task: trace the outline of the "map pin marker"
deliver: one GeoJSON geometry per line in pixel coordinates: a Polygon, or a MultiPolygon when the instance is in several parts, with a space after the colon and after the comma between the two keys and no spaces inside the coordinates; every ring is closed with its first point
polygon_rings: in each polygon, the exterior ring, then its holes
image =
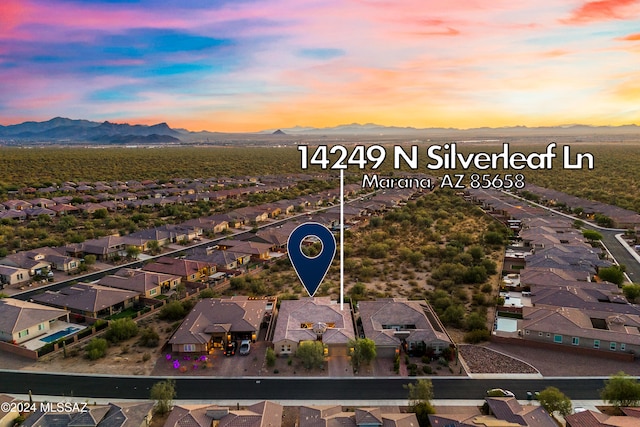
{"type": "Polygon", "coordinates": [[[312,298],[325,276],[333,260],[336,249],[336,241],[334,236],[328,228],[319,223],[309,222],[300,225],[293,230],[288,239],[287,248],[288,254],[295,271],[310,297],[312,298]],[[318,238],[322,245],[321,253],[314,257],[307,256],[302,250],[302,244],[304,239],[311,236],[318,238]]]}

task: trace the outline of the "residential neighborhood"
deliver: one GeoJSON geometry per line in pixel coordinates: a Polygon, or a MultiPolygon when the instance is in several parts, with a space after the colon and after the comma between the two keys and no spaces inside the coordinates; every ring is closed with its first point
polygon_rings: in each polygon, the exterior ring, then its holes
{"type": "MultiPolygon", "coordinates": [[[[339,227],[339,214],[334,206],[308,214],[337,196],[328,193],[320,199],[242,208],[226,214],[189,220],[181,224],[166,225],[119,236],[109,236],[61,247],[45,247],[6,255],[0,262],[4,291],[19,295],[21,291],[44,288],[26,301],[10,298],[0,299],[0,314],[5,319],[0,350],[32,359],[78,346],[105,330],[96,328],[94,322],[137,316],[153,315],[173,301],[187,301],[205,290],[227,289],[235,279],[250,280],[253,274],[276,268],[285,257],[288,236],[299,224],[312,218],[333,230],[339,227]],[[110,267],[109,273],[89,281],[82,281],[51,290],[46,287],[74,276],[92,255],[100,269],[110,267]]],[[[212,376],[241,370],[269,375],[296,368],[289,363],[303,343],[320,342],[326,370],[330,374],[354,357],[354,345],[359,340],[369,339],[375,348],[376,362],[362,371],[382,376],[385,368],[399,376],[415,376],[422,360],[424,373],[438,374],[434,366],[441,362],[453,374],[472,374],[459,352],[459,342],[427,299],[384,297],[342,301],[332,296],[281,298],[276,295],[256,297],[238,294],[199,298],[189,305],[184,319],[176,322],[162,347],[167,362],[156,361],[157,372],[174,372],[203,375],[208,365],[212,376]],[[270,371],[265,366],[268,350],[276,356],[276,368],[270,371]]],[[[640,309],[621,292],[619,285],[601,279],[598,273],[616,263],[599,245],[587,239],[570,218],[561,217],[536,206],[512,209],[516,196],[484,190],[466,192],[462,197],[511,229],[513,236],[504,253],[496,314],[492,321],[490,342],[596,356],[631,364],[640,350],[640,309]]],[[[540,406],[522,404],[512,397],[486,397],[487,412],[429,415],[431,425],[485,425],[501,421],[543,427],[553,420],[540,406]]],[[[270,425],[277,425],[283,411],[269,402],[250,406],[244,411],[205,406],[177,405],[165,423],[180,424],[187,420],[216,420],[220,423],[255,422],[261,425],[268,409],[270,425]]],[[[395,425],[411,427],[417,425],[413,414],[365,408],[350,413],[339,406],[322,408],[300,407],[300,422],[395,425]]],[[[377,217],[416,198],[414,191],[398,190],[352,200],[346,207],[345,225],[355,230],[377,217]]],[[[41,414],[38,424],[47,423],[47,414],[41,414]]],[[[39,200],[39,204],[49,205],[55,201],[39,200]]]]}

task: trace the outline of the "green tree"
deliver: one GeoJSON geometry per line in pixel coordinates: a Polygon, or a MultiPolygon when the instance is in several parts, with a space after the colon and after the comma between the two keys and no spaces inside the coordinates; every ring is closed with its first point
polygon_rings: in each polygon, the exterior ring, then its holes
{"type": "Polygon", "coordinates": [[[572,410],[572,403],[570,399],[556,387],[547,387],[538,394],[538,399],[540,403],[549,414],[557,411],[564,416],[571,414],[572,410]]]}
{"type": "Polygon", "coordinates": [[[601,391],[600,395],[603,401],[618,407],[638,406],[640,402],[640,385],[635,377],[629,376],[621,371],[605,380],[605,387],[601,391]]]}
{"type": "Polygon", "coordinates": [[[109,341],[115,343],[126,340],[137,335],[138,331],[138,327],[135,321],[129,318],[121,318],[110,322],[109,328],[106,333],[105,336],[109,341]]]}
{"type": "Polygon", "coordinates": [[[127,257],[133,259],[137,259],[141,252],[141,251],[138,247],[131,245],[129,246],[127,246],[126,249],[127,257]]]}
{"type": "Polygon", "coordinates": [[[627,284],[629,285],[624,285],[622,288],[624,294],[628,301],[634,303],[637,298],[640,297],[640,285],[638,284],[627,284]]]}
{"type": "Polygon", "coordinates": [[[204,289],[199,293],[198,298],[202,299],[207,298],[213,298],[216,296],[216,292],[212,289],[211,288],[207,288],[205,289],[204,289]]]}
{"type": "Polygon", "coordinates": [[[148,327],[143,329],[140,335],[139,344],[145,347],[151,347],[149,348],[157,347],[159,343],[160,338],[158,332],[152,327],[148,327]]]}
{"type": "Polygon", "coordinates": [[[267,367],[271,367],[275,366],[276,360],[276,356],[274,350],[270,347],[268,347],[266,351],[266,355],[265,355],[267,367]]]}
{"type": "Polygon", "coordinates": [[[429,426],[428,415],[436,413],[430,402],[433,398],[433,386],[430,379],[420,379],[415,383],[409,383],[403,387],[408,390],[409,411],[415,413],[421,427],[429,426]]]}
{"type": "Polygon", "coordinates": [[[464,318],[465,310],[463,305],[457,304],[448,306],[441,317],[441,319],[445,325],[450,326],[458,327],[462,326],[464,318]]]}
{"type": "Polygon", "coordinates": [[[414,406],[419,403],[424,402],[430,402],[433,398],[433,386],[431,380],[427,379],[420,379],[414,383],[409,383],[403,387],[408,390],[408,397],[409,405],[414,406]]]}
{"type": "Polygon", "coordinates": [[[161,307],[159,314],[159,318],[163,320],[175,321],[184,318],[187,313],[182,303],[178,301],[173,301],[161,307]]]}
{"type": "Polygon", "coordinates": [[[466,316],[465,321],[465,329],[468,331],[483,329],[487,329],[487,320],[485,316],[478,312],[473,312],[466,316]]]}
{"type": "Polygon", "coordinates": [[[324,362],[324,347],[321,341],[304,341],[300,343],[296,352],[296,356],[301,360],[303,365],[306,369],[321,368],[324,362]]]}
{"type": "Polygon", "coordinates": [[[152,240],[147,243],[147,246],[149,251],[152,255],[156,255],[160,253],[161,251],[161,247],[158,241],[156,240],[152,240]]]}
{"type": "Polygon", "coordinates": [[[151,389],[150,394],[150,398],[156,401],[155,408],[155,412],[160,415],[167,414],[171,409],[173,400],[177,395],[175,387],[175,381],[169,379],[154,384],[151,389]]]}
{"type": "Polygon", "coordinates": [[[89,266],[94,265],[97,259],[96,255],[88,254],[84,256],[84,262],[86,266],[89,266]]]}
{"type": "Polygon", "coordinates": [[[583,237],[589,241],[597,241],[602,240],[602,234],[594,230],[586,229],[587,230],[583,230],[582,235],[583,233],[583,237]]]}
{"type": "Polygon", "coordinates": [[[594,217],[595,223],[603,227],[613,227],[614,224],[613,220],[609,217],[603,214],[595,214],[594,217]]]}
{"type": "Polygon", "coordinates": [[[103,208],[99,209],[98,209],[93,213],[92,217],[95,219],[103,219],[107,218],[108,214],[108,213],[107,209],[103,208]]]}
{"type": "Polygon", "coordinates": [[[493,231],[489,232],[487,232],[484,236],[484,240],[486,244],[493,245],[501,245],[504,243],[504,239],[503,235],[497,232],[493,231]]]}
{"type": "Polygon", "coordinates": [[[356,371],[362,364],[369,364],[375,359],[377,354],[375,342],[373,340],[366,338],[358,338],[354,340],[350,340],[348,344],[349,348],[353,348],[351,356],[351,364],[356,371]]]}
{"type": "Polygon", "coordinates": [[[108,347],[108,343],[106,339],[102,338],[94,338],[89,341],[85,348],[86,357],[92,360],[96,360],[105,356],[108,347]]]}
{"type": "Polygon", "coordinates": [[[617,284],[619,287],[624,281],[624,270],[620,266],[615,265],[608,267],[598,269],[598,277],[602,280],[617,284]]]}

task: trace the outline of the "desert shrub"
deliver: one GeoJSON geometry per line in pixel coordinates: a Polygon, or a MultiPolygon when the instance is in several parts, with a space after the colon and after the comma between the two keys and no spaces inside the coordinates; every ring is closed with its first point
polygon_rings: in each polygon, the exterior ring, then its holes
{"type": "Polygon", "coordinates": [[[102,338],[95,338],[91,339],[85,348],[86,357],[91,360],[96,360],[105,356],[108,347],[108,343],[106,339],[102,338]]]}
{"type": "Polygon", "coordinates": [[[123,318],[115,320],[110,323],[109,328],[105,336],[109,341],[114,343],[126,340],[132,337],[137,335],[138,331],[138,327],[135,321],[129,318],[123,318]]]}
{"type": "Polygon", "coordinates": [[[140,335],[139,344],[145,347],[151,347],[149,348],[157,347],[159,343],[159,339],[160,339],[159,335],[153,327],[148,327],[143,329],[140,335]]]}

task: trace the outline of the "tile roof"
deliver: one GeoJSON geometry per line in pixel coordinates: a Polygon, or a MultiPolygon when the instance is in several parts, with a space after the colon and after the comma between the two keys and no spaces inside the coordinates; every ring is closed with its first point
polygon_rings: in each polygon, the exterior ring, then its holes
{"type": "Polygon", "coordinates": [[[175,275],[182,277],[187,277],[212,267],[211,263],[186,259],[180,259],[169,257],[161,257],[154,262],[144,266],[143,270],[175,275]]]}
{"type": "Polygon", "coordinates": [[[280,427],[282,423],[282,419],[283,407],[276,403],[268,401],[262,401],[250,406],[243,410],[230,410],[213,405],[175,405],[163,427],[211,427],[215,419],[217,422],[217,427],[280,427]]]}
{"type": "Polygon", "coordinates": [[[70,312],[66,310],[44,306],[40,304],[18,300],[13,298],[0,298],[0,331],[12,334],[23,330],[38,324],[59,318],[70,312]]]}
{"type": "Polygon", "coordinates": [[[282,300],[274,333],[273,342],[278,342],[286,339],[297,342],[305,340],[316,340],[318,335],[308,326],[322,322],[329,326],[323,337],[323,343],[328,344],[346,343],[350,339],[355,338],[355,334],[349,305],[347,303],[344,310],[340,311],[340,305],[328,297],[317,297],[313,298],[302,298],[298,300],[282,300]]]}
{"type": "Polygon", "coordinates": [[[153,402],[140,402],[119,404],[111,403],[104,405],[87,407],[88,412],[74,413],[59,413],[55,412],[45,413],[41,411],[37,411],[27,418],[22,425],[26,427],[140,427],[145,421],[145,417],[150,417],[154,404],[153,402]]]}
{"type": "Polygon", "coordinates": [[[117,271],[114,275],[109,275],[102,278],[97,282],[100,285],[121,289],[134,291],[140,294],[144,294],[150,290],[159,287],[163,283],[169,281],[179,280],[181,276],[125,268],[117,271]]]}
{"type": "Polygon", "coordinates": [[[520,329],[546,332],[568,336],[596,339],[636,345],[640,345],[640,316],[636,315],[617,314],[595,311],[590,311],[573,308],[559,308],[523,307],[523,319],[520,324],[520,329]],[[607,329],[594,328],[591,319],[602,319],[606,324],[607,329]]]}
{"type": "Polygon", "coordinates": [[[519,424],[523,426],[534,427],[557,427],[557,425],[548,413],[540,406],[533,406],[531,405],[523,406],[513,397],[489,397],[485,399],[491,411],[495,416],[498,419],[519,424]]]}
{"type": "Polygon", "coordinates": [[[266,311],[267,300],[251,300],[247,298],[240,297],[227,299],[209,298],[203,299],[197,303],[168,342],[174,344],[207,343],[210,339],[212,333],[226,331],[239,333],[259,331],[262,320],[266,311]]]}
{"type": "Polygon", "coordinates": [[[299,427],[347,427],[368,426],[375,425],[383,427],[420,427],[414,413],[383,413],[380,408],[358,408],[353,412],[343,412],[341,405],[328,405],[326,406],[301,406],[299,412],[299,427]]]}
{"type": "Polygon", "coordinates": [[[640,414],[637,414],[637,411],[628,411],[629,408],[622,408],[622,409],[626,416],[612,416],[589,410],[569,415],[565,417],[568,427],[635,427],[640,426],[640,414]]]}
{"type": "Polygon", "coordinates": [[[139,294],[137,292],[118,289],[87,283],[81,283],[63,288],[56,292],[50,291],[45,291],[45,293],[33,296],[33,300],[44,303],[60,307],[64,307],[81,311],[94,313],[134,298],[139,294]]]}
{"type": "Polygon", "coordinates": [[[392,299],[383,299],[375,301],[362,301],[357,304],[364,331],[366,337],[375,341],[377,345],[398,345],[401,341],[396,335],[397,329],[410,332],[406,339],[410,341],[423,341],[427,343],[435,340],[439,340],[451,343],[451,340],[426,301],[422,300],[416,301],[410,301],[403,298],[396,298],[392,299]]]}

